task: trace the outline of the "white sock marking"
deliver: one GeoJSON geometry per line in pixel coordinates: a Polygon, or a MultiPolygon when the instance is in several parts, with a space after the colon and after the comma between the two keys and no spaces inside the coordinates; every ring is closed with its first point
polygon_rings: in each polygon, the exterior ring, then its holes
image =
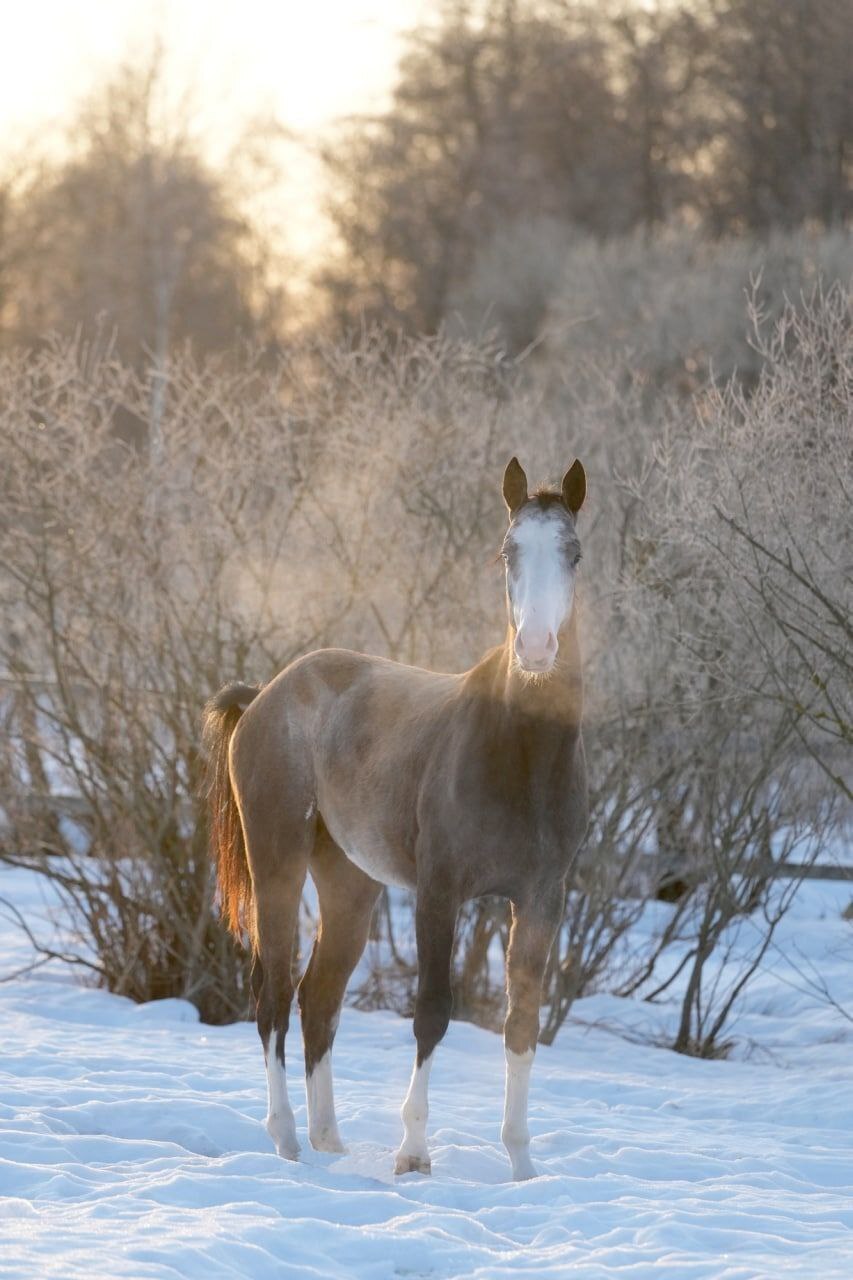
{"type": "Polygon", "coordinates": [[[276,1147],[278,1154],[284,1158],[298,1160],[300,1148],[296,1136],[295,1118],[289,1100],[285,1068],[275,1053],[273,1048],[275,1038],[274,1033],[270,1041],[270,1050],[266,1059],[268,1090],[268,1112],[266,1120],[266,1128],[276,1147]]]}
{"type": "Polygon", "coordinates": [[[316,1150],[330,1152],[341,1152],[345,1150],[339,1134],[335,1113],[331,1059],[331,1052],[327,1051],[311,1072],[306,1078],[309,1136],[312,1145],[316,1150]]]}
{"type": "Polygon", "coordinates": [[[533,1048],[521,1054],[506,1049],[506,1083],[504,1115],[501,1133],[502,1140],[509,1154],[515,1180],[521,1180],[537,1176],[529,1154],[528,1104],[530,1073],[534,1057],[533,1048]]]}
{"type": "Polygon", "coordinates": [[[420,1171],[428,1171],[430,1160],[426,1139],[426,1126],[429,1112],[428,1101],[428,1087],[433,1055],[429,1055],[420,1066],[415,1063],[407,1095],[401,1110],[404,1127],[404,1136],[397,1155],[396,1172],[408,1172],[421,1166],[426,1166],[420,1171]]]}

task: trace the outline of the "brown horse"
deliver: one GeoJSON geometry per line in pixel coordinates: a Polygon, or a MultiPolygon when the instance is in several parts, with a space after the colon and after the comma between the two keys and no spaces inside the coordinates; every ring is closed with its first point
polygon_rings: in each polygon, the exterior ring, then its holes
{"type": "Polygon", "coordinates": [[[462,902],[484,895],[505,895],[512,904],[512,926],[507,960],[506,1089],[502,1135],[516,1179],[533,1176],[527,1120],[528,1079],[538,1036],[542,973],[563,912],[567,873],[587,827],[587,784],[581,732],[582,694],[581,666],[573,601],[580,551],[575,520],[586,493],[585,472],[576,460],[558,490],[529,494],[524,471],[513,457],[502,482],[510,522],[503,545],[509,621],[507,639],[463,675],[438,674],[345,650],[318,650],[294,662],[261,690],[244,685],[229,685],[207,705],[206,734],[210,751],[212,836],[224,917],[237,935],[247,926],[254,958],[253,987],[270,1091],[267,1127],[281,1155],[295,1160],[299,1151],[285,1076],[285,1043],[294,988],[290,964],[305,873],[311,873],[320,901],[320,926],[309,963],[298,987],[304,1041],[310,1142],[321,1151],[342,1151],[333,1102],[331,1050],[346,986],[365,944],[372,909],[383,884],[415,889],[419,977],[414,1022],[416,1062],[402,1113],[404,1132],[395,1172],[430,1172],[426,1135],[428,1080],[434,1049],[444,1036],[451,1013],[451,956],[456,916],[462,902]]]}

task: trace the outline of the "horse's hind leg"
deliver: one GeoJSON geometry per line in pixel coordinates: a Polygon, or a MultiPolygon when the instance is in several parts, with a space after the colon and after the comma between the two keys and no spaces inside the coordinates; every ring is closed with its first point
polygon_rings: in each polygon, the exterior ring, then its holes
{"type": "Polygon", "coordinates": [[[361,955],[366,942],[371,914],[381,886],[349,861],[321,825],[311,858],[310,872],[317,888],[320,907],[320,924],[310,961],[299,987],[299,996],[305,1056],[309,1138],[314,1148],[321,1151],[340,1152],[344,1150],[338,1131],[334,1107],[331,1052],[347,982],[361,955]]]}
{"type": "Polygon", "coordinates": [[[292,962],[301,896],[315,832],[315,821],[305,819],[306,804],[284,805],[280,799],[266,810],[255,804],[243,804],[242,811],[248,858],[252,874],[255,911],[256,953],[252,984],[257,1004],[257,1023],[264,1053],[268,1087],[268,1110],[266,1126],[280,1156],[296,1160],[299,1154],[294,1115],[288,1098],[285,1063],[285,1044],[294,989],[292,962]]]}

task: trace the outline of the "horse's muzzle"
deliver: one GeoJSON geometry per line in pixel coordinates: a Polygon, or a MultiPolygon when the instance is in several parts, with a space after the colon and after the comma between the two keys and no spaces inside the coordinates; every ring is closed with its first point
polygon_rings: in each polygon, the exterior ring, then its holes
{"type": "Polygon", "coordinates": [[[550,672],[554,665],[558,649],[558,643],[555,634],[551,631],[539,633],[528,633],[520,629],[515,635],[514,650],[517,661],[522,670],[531,674],[544,674],[550,672]]]}

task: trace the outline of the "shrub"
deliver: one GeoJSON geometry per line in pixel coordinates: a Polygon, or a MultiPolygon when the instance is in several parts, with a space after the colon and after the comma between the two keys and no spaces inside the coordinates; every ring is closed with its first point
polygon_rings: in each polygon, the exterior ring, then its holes
{"type": "MultiPolygon", "coordinates": [[[[356,344],[298,343],[273,364],[246,357],[237,368],[176,358],[163,376],[139,377],[104,351],[71,344],[1,358],[0,415],[4,445],[0,615],[4,735],[0,767],[7,861],[36,865],[58,889],[78,956],[104,985],[139,999],[176,994],[193,1000],[211,1021],[243,1016],[249,1008],[245,961],[217,922],[200,798],[199,721],[202,703],[225,680],[267,680],[299,652],[333,642],[444,670],[469,667],[503,630],[502,580],[493,558],[504,528],[497,483],[507,455],[520,450],[535,477],[559,474],[575,452],[589,465],[590,498],[581,529],[586,554],[580,612],[587,671],[586,741],[591,770],[591,826],[547,979],[545,1037],[556,1035],[577,996],[599,988],[683,1001],[678,1049],[717,1053],[737,998],[760,960],[796,884],[780,889],[776,864],[796,848],[814,859],[845,797],[835,753],[849,742],[849,539],[851,362],[849,296],[838,286],[783,310],[774,327],[764,311],[752,311],[759,374],[750,394],[737,382],[684,398],[645,398],[642,383],[590,362],[574,387],[555,386],[547,365],[508,362],[493,344],[364,334],[356,344]],[[661,929],[629,947],[630,930],[660,886],[675,903],[661,929]],[[743,920],[750,924],[709,991],[710,959],[733,944],[743,920]]],[[[457,961],[460,1012],[494,1026],[500,1021],[505,912],[490,902],[469,906],[460,922],[457,961]]],[[[389,967],[371,978],[359,998],[406,1008],[414,972],[393,930],[408,932],[404,903],[393,917],[385,905],[376,952],[389,967]]]]}

